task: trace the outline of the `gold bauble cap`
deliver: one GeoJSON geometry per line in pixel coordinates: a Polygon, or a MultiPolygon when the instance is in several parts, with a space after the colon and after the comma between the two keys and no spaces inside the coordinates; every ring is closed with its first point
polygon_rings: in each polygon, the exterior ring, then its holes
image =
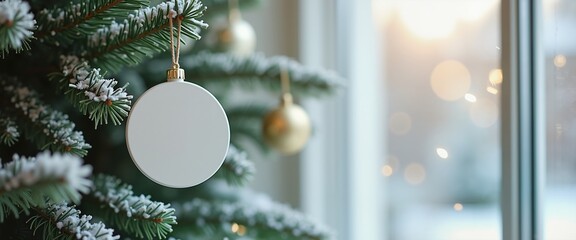
{"type": "Polygon", "coordinates": [[[167,71],[167,80],[170,81],[175,81],[184,80],[185,78],[185,74],[184,70],[178,67],[174,68],[174,67],[168,70],[167,71]]]}

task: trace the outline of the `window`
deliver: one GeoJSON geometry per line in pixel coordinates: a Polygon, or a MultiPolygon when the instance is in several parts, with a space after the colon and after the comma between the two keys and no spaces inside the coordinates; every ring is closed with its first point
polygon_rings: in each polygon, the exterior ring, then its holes
{"type": "Polygon", "coordinates": [[[338,69],[348,80],[345,92],[326,105],[311,104],[311,110],[322,125],[302,159],[304,209],[336,228],[341,239],[443,239],[502,239],[511,240],[532,239],[561,240],[576,239],[576,170],[574,118],[576,114],[576,69],[571,65],[576,59],[576,17],[576,2],[569,0],[427,0],[391,0],[349,1],[342,0],[311,3],[317,1],[302,1],[302,58],[305,63],[338,69]],[[326,59],[314,54],[325,52],[326,59]]]}
{"type": "Polygon", "coordinates": [[[380,43],[383,49],[385,71],[383,75],[387,91],[381,93],[387,97],[387,156],[382,163],[381,173],[387,183],[383,190],[388,203],[386,209],[389,226],[384,236],[388,239],[418,240],[423,239],[451,240],[468,239],[498,239],[501,235],[499,203],[501,152],[499,122],[499,95],[501,90],[502,74],[500,67],[499,1],[449,1],[445,0],[429,1],[384,1],[374,1],[376,12],[387,12],[379,21],[379,32],[384,35],[380,43]]]}
{"type": "Polygon", "coordinates": [[[541,86],[545,87],[544,96],[545,116],[544,120],[545,134],[545,158],[543,159],[545,168],[545,187],[543,193],[543,201],[544,239],[576,239],[576,152],[574,147],[576,143],[576,64],[576,44],[574,40],[576,36],[576,2],[568,0],[543,0],[542,5],[542,43],[543,53],[540,60],[542,65],[543,73],[541,86]]]}

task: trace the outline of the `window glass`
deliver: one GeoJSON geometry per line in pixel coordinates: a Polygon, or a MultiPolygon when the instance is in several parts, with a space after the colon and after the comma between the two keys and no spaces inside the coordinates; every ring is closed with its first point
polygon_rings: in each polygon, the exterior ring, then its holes
{"type": "Polygon", "coordinates": [[[545,0],[542,5],[543,9],[542,39],[544,48],[544,72],[546,120],[546,180],[543,200],[544,206],[544,231],[545,239],[552,240],[576,239],[576,40],[576,1],[570,0],[545,0]]]}
{"type": "MultiPolygon", "coordinates": [[[[500,67],[500,33],[499,10],[500,0],[429,0],[425,1],[407,0],[373,0],[374,15],[380,27],[384,60],[384,78],[387,88],[387,142],[388,156],[384,157],[380,171],[386,182],[384,192],[386,199],[386,239],[420,240],[424,239],[453,240],[475,240],[501,239],[501,221],[499,203],[501,153],[499,128],[500,122],[499,97],[502,78],[500,67]]],[[[566,104],[574,104],[574,101],[564,100],[566,104]]]]}

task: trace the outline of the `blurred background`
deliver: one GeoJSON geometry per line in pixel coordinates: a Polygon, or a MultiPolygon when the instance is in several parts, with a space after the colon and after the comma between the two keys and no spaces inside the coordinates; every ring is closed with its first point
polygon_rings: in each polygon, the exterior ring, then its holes
{"type": "MultiPolygon", "coordinates": [[[[500,64],[501,47],[500,0],[451,0],[293,1],[271,0],[262,2],[260,7],[243,11],[244,18],[253,25],[258,39],[257,51],[290,56],[306,64],[335,70],[348,80],[337,95],[321,102],[308,102],[304,104],[312,117],[314,128],[312,140],[301,154],[284,161],[256,161],[258,171],[252,184],[253,188],[268,193],[274,198],[301,209],[335,229],[341,239],[400,239],[404,240],[501,239],[502,227],[500,205],[501,164],[500,123],[500,98],[503,79],[500,64]]],[[[538,42],[542,52],[538,68],[543,70],[541,81],[545,83],[545,99],[534,100],[545,105],[546,159],[541,159],[546,167],[545,188],[541,209],[544,222],[544,239],[557,240],[576,239],[576,169],[575,130],[576,69],[573,65],[576,55],[576,2],[569,0],[536,0],[542,18],[534,20],[540,25],[538,42]]]]}

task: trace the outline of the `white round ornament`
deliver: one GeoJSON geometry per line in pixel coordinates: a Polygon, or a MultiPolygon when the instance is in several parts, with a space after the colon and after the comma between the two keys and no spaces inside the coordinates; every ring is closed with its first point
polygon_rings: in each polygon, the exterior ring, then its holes
{"type": "Polygon", "coordinates": [[[213,95],[203,88],[197,85],[183,80],[183,69],[170,69],[168,75],[168,82],[158,84],[144,93],[135,103],[131,110],[127,120],[126,139],[128,150],[135,164],[142,173],[155,182],[164,186],[176,188],[185,188],[200,184],[215,174],[224,161],[229,145],[230,131],[227,117],[222,107],[213,95]]]}

